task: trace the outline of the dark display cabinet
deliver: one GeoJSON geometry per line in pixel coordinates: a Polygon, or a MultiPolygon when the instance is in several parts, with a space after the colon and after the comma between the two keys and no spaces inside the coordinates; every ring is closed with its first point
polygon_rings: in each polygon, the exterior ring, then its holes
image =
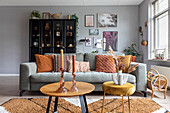
{"type": "Polygon", "coordinates": [[[29,61],[35,61],[35,54],[55,53],[59,53],[61,48],[62,49],[63,49],[65,53],[76,53],[76,21],[73,19],[40,19],[36,20],[34,19],[30,19],[29,24],[29,39],[30,37],[29,46],[29,61]]]}

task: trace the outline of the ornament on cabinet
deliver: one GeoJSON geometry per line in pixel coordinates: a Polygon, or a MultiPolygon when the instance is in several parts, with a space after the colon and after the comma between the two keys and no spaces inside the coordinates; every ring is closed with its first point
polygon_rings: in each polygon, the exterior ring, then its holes
{"type": "Polygon", "coordinates": [[[56,47],[60,47],[59,41],[56,42],[56,47]]]}
{"type": "Polygon", "coordinates": [[[44,42],[42,42],[42,47],[44,47],[44,42]]]}
{"type": "Polygon", "coordinates": [[[47,23],[45,25],[45,30],[50,30],[50,25],[51,24],[47,23]]]}

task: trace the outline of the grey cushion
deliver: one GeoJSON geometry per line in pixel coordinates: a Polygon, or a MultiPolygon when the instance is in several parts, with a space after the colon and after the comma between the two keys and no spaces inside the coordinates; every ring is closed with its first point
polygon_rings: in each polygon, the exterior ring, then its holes
{"type": "MultiPolygon", "coordinates": [[[[76,75],[76,81],[80,81],[94,83],[102,83],[107,81],[111,81],[112,79],[112,73],[96,72],[93,71],[89,72],[77,72],[76,75]]],[[[48,73],[40,73],[32,74],[31,77],[31,82],[46,82],[44,83],[51,82],[59,82],[60,78],[60,72],[54,73],[50,73],[50,72],[48,73]]],[[[64,80],[67,81],[71,81],[72,79],[72,73],[66,72],[64,74],[64,80]]],[[[132,83],[136,83],[136,77],[134,75],[128,74],[128,82],[132,83]]],[[[116,74],[118,73],[113,73],[116,74]]],[[[125,72],[124,74],[126,74],[125,72]]]]}

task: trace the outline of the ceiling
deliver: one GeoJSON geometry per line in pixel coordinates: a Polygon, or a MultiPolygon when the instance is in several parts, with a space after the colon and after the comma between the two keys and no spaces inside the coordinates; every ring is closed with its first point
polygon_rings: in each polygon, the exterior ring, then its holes
{"type": "Polygon", "coordinates": [[[98,6],[103,5],[105,6],[110,5],[108,6],[115,5],[137,5],[142,4],[140,3],[144,0],[0,0],[0,6],[98,6]]]}

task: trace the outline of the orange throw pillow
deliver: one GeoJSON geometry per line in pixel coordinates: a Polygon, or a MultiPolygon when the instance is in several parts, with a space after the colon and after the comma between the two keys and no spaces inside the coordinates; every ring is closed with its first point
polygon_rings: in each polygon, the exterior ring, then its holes
{"type": "Polygon", "coordinates": [[[96,70],[94,71],[99,72],[114,73],[116,73],[116,67],[114,59],[113,60],[112,56],[108,55],[96,55],[96,70]]]}
{"type": "Polygon", "coordinates": [[[41,55],[35,54],[37,67],[37,73],[44,72],[52,72],[53,70],[53,55],[41,55]]]}

